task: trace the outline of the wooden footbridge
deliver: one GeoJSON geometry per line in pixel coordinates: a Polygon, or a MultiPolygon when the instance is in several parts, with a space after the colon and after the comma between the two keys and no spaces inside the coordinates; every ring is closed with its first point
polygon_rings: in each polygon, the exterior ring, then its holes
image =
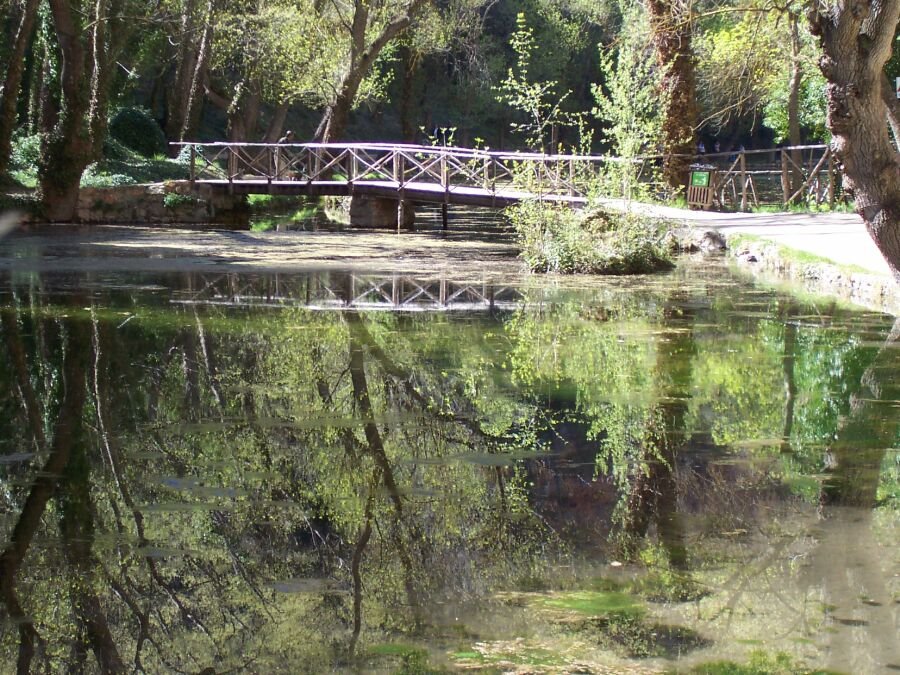
{"type": "MultiPolygon", "coordinates": [[[[217,142],[176,144],[189,148],[191,185],[236,194],[367,196],[398,201],[400,214],[406,202],[440,203],[446,208],[450,204],[500,208],[530,199],[577,207],[585,206],[605,163],[627,161],[609,156],[501,152],[454,147],[380,143],[318,143],[282,144],[217,142]]],[[[796,202],[835,203],[839,178],[831,151],[824,144],[763,150],[743,150],[690,157],[691,162],[711,172],[709,207],[746,211],[763,203],[786,206],[796,202]]],[[[633,158],[638,180],[653,182],[665,157],[657,155],[633,158]]]]}
{"type": "Polygon", "coordinates": [[[407,201],[494,207],[503,207],[526,200],[543,200],[577,207],[587,204],[587,191],[600,166],[607,158],[592,156],[494,152],[453,147],[441,147],[380,143],[335,143],[273,144],[251,143],[183,143],[190,151],[190,175],[192,183],[226,190],[232,194],[335,196],[362,195],[407,201]]]}

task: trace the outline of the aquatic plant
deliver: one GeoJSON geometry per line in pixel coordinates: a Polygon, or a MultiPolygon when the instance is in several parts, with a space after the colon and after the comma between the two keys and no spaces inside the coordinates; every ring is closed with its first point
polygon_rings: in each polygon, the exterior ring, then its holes
{"type": "Polygon", "coordinates": [[[664,231],[658,222],[632,213],[615,214],[598,209],[585,214],[562,207],[535,202],[527,202],[508,209],[507,213],[517,232],[522,257],[531,271],[570,274],[644,274],[673,268],[672,256],[663,242],[664,231]]]}

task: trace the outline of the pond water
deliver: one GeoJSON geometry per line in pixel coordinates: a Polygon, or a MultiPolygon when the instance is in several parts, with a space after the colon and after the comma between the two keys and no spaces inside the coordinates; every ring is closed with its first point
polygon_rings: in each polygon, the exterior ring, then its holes
{"type": "Polygon", "coordinates": [[[0,672],[58,670],[176,672],[582,672],[886,672],[900,669],[897,638],[900,613],[900,339],[892,317],[790,298],[735,277],[720,260],[685,261],[671,274],[631,279],[531,279],[526,284],[338,272],[282,274],[17,271],[0,273],[0,592],[0,672]]]}

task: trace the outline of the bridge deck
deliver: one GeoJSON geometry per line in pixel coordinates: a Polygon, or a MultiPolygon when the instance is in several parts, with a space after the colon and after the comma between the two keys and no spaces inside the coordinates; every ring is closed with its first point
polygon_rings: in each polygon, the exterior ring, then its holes
{"type": "Polygon", "coordinates": [[[464,186],[453,186],[446,190],[440,185],[422,182],[410,182],[402,185],[396,181],[327,181],[243,179],[237,178],[230,181],[222,179],[202,179],[194,182],[239,194],[299,195],[304,196],[339,196],[362,195],[395,199],[399,197],[416,202],[443,203],[481,207],[504,207],[523,201],[536,199],[578,207],[587,205],[586,197],[548,193],[543,195],[521,190],[501,188],[492,191],[483,188],[464,186]]]}

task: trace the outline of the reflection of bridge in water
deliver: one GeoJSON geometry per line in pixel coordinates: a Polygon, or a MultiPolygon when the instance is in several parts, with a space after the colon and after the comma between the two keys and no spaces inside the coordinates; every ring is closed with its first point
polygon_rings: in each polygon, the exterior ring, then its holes
{"type": "Polygon", "coordinates": [[[483,281],[457,281],[445,278],[415,277],[400,274],[382,275],[327,272],[315,272],[304,274],[278,275],[262,278],[256,278],[233,274],[223,275],[210,280],[200,290],[179,292],[171,301],[180,304],[240,307],[302,307],[310,310],[333,311],[363,311],[382,310],[412,312],[441,311],[508,311],[522,307],[524,295],[516,287],[483,281]]]}

